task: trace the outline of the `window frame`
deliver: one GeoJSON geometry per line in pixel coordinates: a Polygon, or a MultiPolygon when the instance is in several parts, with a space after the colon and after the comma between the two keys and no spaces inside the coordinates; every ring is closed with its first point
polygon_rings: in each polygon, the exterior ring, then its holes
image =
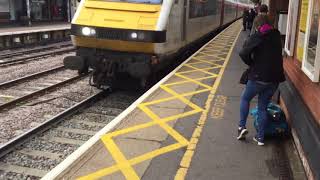
{"type": "Polygon", "coordinates": [[[296,38],[297,29],[299,13],[299,0],[292,0],[290,1],[289,2],[289,8],[287,25],[286,30],[285,50],[288,56],[293,56],[295,51],[296,38]],[[290,21],[291,19],[292,17],[292,21],[290,21]],[[292,24],[289,23],[292,22],[292,24]],[[289,38],[290,36],[290,40],[289,38]],[[289,46],[290,44],[290,48],[289,46]]]}
{"type": "Polygon", "coordinates": [[[308,48],[310,36],[311,25],[313,9],[314,2],[318,0],[311,0],[311,2],[309,2],[308,13],[307,22],[306,37],[304,43],[304,52],[302,64],[302,71],[310,78],[312,82],[319,82],[320,76],[320,21],[318,24],[318,37],[317,35],[318,41],[317,39],[316,53],[314,65],[312,69],[309,69],[313,66],[308,62],[307,57],[308,59],[308,48]]]}

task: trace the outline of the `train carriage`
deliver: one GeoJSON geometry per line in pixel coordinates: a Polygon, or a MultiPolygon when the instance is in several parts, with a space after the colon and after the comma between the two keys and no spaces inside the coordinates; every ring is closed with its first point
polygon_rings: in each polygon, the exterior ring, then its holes
{"type": "Polygon", "coordinates": [[[175,56],[184,49],[211,32],[233,21],[243,14],[237,11],[250,4],[240,4],[236,1],[220,0],[113,0],[82,0],[74,17],[72,23],[72,39],[74,44],[77,48],[76,56],[70,56],[65,58],[64,62],[66,67],[77,70],[81,73],[87,72],[89,68],[93,69],[93,77],[90,84],[100,88],[112,87],[120,74],[127,74],[133,77],[141,80],[141,85],[144,86],[151,75],[164,68],[175,61],[175,56]]]}

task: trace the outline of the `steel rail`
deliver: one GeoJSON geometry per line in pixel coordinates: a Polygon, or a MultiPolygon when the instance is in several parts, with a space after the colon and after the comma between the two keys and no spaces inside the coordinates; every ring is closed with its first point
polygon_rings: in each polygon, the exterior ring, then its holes
{"type": "Polygon", "coordinates": [[[96,94],[91,96],[84,100],[71,107],[55,116],[42,123],[38,126],[33,128],[9,141],[1,146],[0,147],[0,158],[1,158],[7,154],[14,150],[20,145],[21,145],[26,141],[32,138],[38,134],[43,132],[49,129],[54,125],[60,122],[65,118],[74,114],[83,108],[87,107],[93,103],[98,101],[99,100],[103,97],[107,95],[105,91],[101,91],[96,94]]]}
{"type": "Polygon", "coordinates": [[[69,79],[58,83],[40,90],[34,92],[18,98],[8,102],[0,105],[0,111],[7,109],[17,104],[18,103],[20,103],[32,97],[37,96],[40,94],[44,93],[60,86],[68,83],[81,78],[85,76],[87,76],[87,74],[83,74],[85,75],[80,75],[69,79]]]}
{"type": "Polygon", "coordinates": [[[22,82],[23,81],[43,75],[57,71],[64,69],[64,68],[63,64],[62,66],[55,67],[51,69],[47,70],[32,74],[19,78],[8,81],[1,83],[0,84],[0,89],[2,88],[6,88],[18,83],[22,82]]]}
{"type": "Polygon", "coordinates": [[[74,51],[76,49],[73,47],[68,47],[66,48],[54,50],[47,52],[43,52],[27,57],[19,57],[15,59],[11,60],[5,61],[0,62],[0,67],[6,66],[9,65],[16,64],[29,61],[33,59],[42,58],[40,57],[50,56],[50,55],[62,53],[74,51]]]}
{"type": "Polygon", "coordinates": [[[41,51],[50,49],[54,48],[58,48],[61,47],[59,48],[70,46],[72,46],[72,43],[70,42],[64,42],[66,43],[61,43],[53,44],[42,47],[37,47],[29,49],[22,50],[18,51],[9,52],[0,54],[0,59],[3,58],[11,58],[17,55],[19,55],[27,53],[34,53],[38,51],[41,51]]]}

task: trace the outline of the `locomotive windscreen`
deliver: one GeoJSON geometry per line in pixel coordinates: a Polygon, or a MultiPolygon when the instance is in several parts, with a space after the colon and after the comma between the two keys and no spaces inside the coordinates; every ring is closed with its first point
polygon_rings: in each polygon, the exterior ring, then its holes
{"type": "Polygon", "coordinates": [[[161,4],[162,2],[162,0],[104,0],[102,1],[113,2],[123,2],[132,3],[147,4],[161,4]]]}

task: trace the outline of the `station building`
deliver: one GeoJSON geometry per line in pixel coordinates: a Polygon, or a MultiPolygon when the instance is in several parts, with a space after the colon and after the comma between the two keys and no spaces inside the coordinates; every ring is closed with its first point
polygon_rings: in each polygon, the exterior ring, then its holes
{"type": "Polygon", "coordinates": [[[270,15],[276,20],[275,23],[285,36],[284,45],[284,66],[287,78],[287,81],[280,86],[280,101],[286,112],[290,124],[292,128],[292,134],[307,175],[311,179],[320,179],[320,163],[319,159],[320,145],[320,82],[320,42],[319,28],[320,0],[284,0],[280,1],[276,0],[261,1],[270,6],[270,15]],[[284,25],[285,28],[280,28],[284,25]]]}
{"type": "Polygon", "coordinates": [[[0,0],[0,26],[4,27],[5,26],[10,26],[29,25],[42,23],[49,22],[70,22],[76,10],[78,4],[78,0],[0,0]]]}

